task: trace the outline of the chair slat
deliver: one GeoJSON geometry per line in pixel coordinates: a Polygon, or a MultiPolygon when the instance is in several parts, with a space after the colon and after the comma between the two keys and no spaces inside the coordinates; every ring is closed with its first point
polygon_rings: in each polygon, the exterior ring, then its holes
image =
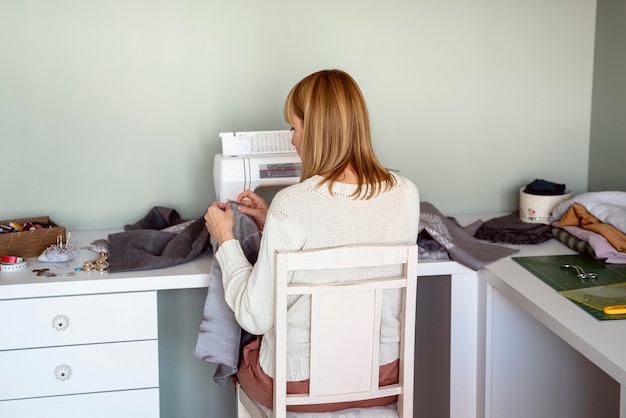
{"type": "Polygon", "coordinates": [[[333,247],[325,249],[311,250],[304,250],[296,252],[291,251],[277,252],[288,254],[288,260],[286,268],[289,270],[318,270],[320,265],[320,260],[324,260],[324,268],[341,268],[368,267],[399,264],[403,263],[407,258],[407,250],[402,250],[400,245],[373,245],[333,247]]]}

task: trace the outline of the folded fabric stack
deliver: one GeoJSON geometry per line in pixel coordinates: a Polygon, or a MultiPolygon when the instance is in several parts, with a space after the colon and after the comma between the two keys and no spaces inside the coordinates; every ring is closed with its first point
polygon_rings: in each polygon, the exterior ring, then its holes
{"type": "Polygon", "coordinates": [[[551,226],[540,223],[529,223],[525,222],[520,219],[519,211],[515,211],[507,215],[491,219],[485,222],[476,232],[475,237],[479,239],[494,242],[513,244],[518,245],[539,244],[553,238],[551,231],[551,226]]]}
{"type": "Polygon", "coordinates": [[[565,184],[561,184],[541,179],[536,179],[524,187],[523,192],[535,195],[553,196],[562,195],[567,194],[567,189],[565,184]]]}
{"type": "Polygon", "coordinates": [[[626,192],[616,191],[582,193],[559,204],[552,212],[554,230],[552,230],[555,237],[578,252],[599,259],[603,259],[606,263],[619,264],[626,264],[626,192]]]}
{"type": "Polygon", "coordinates": [[[462,228],[455,220],[444,216],[435,206],[428,202],[421,202],[418,241],[419,257],[427,259],[451,259],[474,270],[480,270],[487,264],[518,252],[519,250],[481,242],[473,236],[475,230],[482,225],[482,220],[462,228]],[[446,252],[443,256],[439,254],[446,252]]]}

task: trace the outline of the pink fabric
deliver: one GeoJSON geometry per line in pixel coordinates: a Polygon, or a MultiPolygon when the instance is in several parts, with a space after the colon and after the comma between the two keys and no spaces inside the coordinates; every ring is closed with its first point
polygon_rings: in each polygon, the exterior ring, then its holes
{"type": "Polygon", "coordinates": [[[557,223],[558,226],[577,238],[588,242],[593,249],[597,257],[606,259],[605,262],[612,264],[626,264],[626,253],[619,251],[608,242],[602,235],[592,231],[586,230],[577,226],[563,226],[557,223]]]}
{"type": "MultiPolygon", "coordinates": [[[[248,396],[260,404],[270,409],[273,407],[273,379],[263,371],[259,363],[259,356],[261,337],[257,337],[254,341],[245,346],[237,375],[237,379],[248,396]]],[[[329,412],[351,408],[381,406],[387,405],[397,402],[397,396],[351,402],[316,405],[288,406],[288,410],[298,412],[329,412]]],[[[380,366],[379,386],[384,386],[397,383],[399,379],[399,360],[380,366]]],[[[309,380],[287,382],[287,394],[299,394],[308,393],[309,387],[309,380]]]]}

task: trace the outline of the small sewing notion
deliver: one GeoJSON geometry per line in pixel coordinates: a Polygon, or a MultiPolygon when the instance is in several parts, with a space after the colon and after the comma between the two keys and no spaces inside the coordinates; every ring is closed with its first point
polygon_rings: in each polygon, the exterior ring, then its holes
{"type": "Polygon", "coordinates": [[[569,268],[574,269],[576,273],[576,277],[582,280],[596,280],[598,277],[598,275],[594,273],[588,273],[583,270],[580,266],[569,264],[563,264],[562,263],[561,268],[569,268]]]}
{"type": "Polygon", "coordinates": [[[69,231],[64,244],[62,235],[58,235],[56,244],[53,244],[47,247],[37,259],[41,262],[49,262],[54,263],[65,262],[73,260],[76,256],[78,251],[75,246],[70,246],[69,242],[71,234],[69,231]]]}
{"type": "Polygon", "coordinates": [[[83,263],[82,270],[89,272],[94,270],[102,272],[108,269],[109,267],[108,257],[106,253],[100,253],[99,258],[83,263]]]}
{"type": "Polygon", "coordinates": [[[27,265],[27,260],[21,257],[5,255],[1,255],[0,258],[0,271],[16,271],[24,269],[27,265]]]}

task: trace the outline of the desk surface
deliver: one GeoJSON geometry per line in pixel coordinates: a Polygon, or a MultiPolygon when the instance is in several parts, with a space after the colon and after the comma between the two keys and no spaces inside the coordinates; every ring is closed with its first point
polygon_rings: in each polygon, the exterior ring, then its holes
{"type": "MultiPolygon", "coordinates": [[[[93,271],[89,272],[80,271],[71,276],[75,268],[82,267],[83,262],[97,258],[97,254],[83,248],[90,243],[99,239],[106,239],[108,234],[115,231],[92,230],[73,232],[72,243],[78,243],[77,247],[82,248],[75,259],[67,263],[41,263],[35,258],[28,259],[28,266],[21,271],[0,272],[0,300],[35,297],[152,290],[199,288],[208,286],[212,256],[207,251],[190,262],[168,268],[131,272],[110,273],[93,271]],[[58,276],[52,277],[36,276],[33,269],[48,268],[58,276]]],[[[454,261],[420,260],[418,267],[418,276],[433,276],[472,272],[469,268],[454,261]]],[[[563,254],[573,253],[569,249],[554,239],[540,245],[510,246],[520,249],[520,256],[563,254]]],[[[480,217],[469,215],[457,218],[462,224],[469,223],[480,217]]]]}
{"type": "MultiPolygon", "coordinates": [[[[208,287],[211,265],[211,256],[207,251],[188,263],[166,268],[132,272],[111,273],[94,271],[88,272],[80,271],[71,276],[75,268],[82,267],[83,262],[96,259],[98,254],[82,248],[75,259],[67,263],[41,263],[35,258],[29,258],[27,267],[23,270],[7,272],[0,271],[0,300],[34,297],[140,291],[208,287]],[[46,268],[58,275],[54,277],[37,276],[32,270],[46,268]]],[[[72,243],[77,242],[77,248],[83,247],[98,239],[106,239],[110,231],[80,231],[72,234],[72,243]]]]}
{"type": "MultiPolygon", "coordinates": [[[[626,320],[602,321],[597,320],[568,299],[558,294],[555,290],[511,259],[507,258],[495,262],[487,266],[479,275],[503,295],[534,317],[603,370],[622,385],[626,385],[626,320]]],[[[567,251],[535,254],[532,255],[550,255],[567,254],[567,251]]],[[[524,252],[521,256],[531,255],[524,252]]]]}
{"type": "MultiPolygon", "coordinates": [[[[82,248],[76,258],[68,263],[41,263],[35,258],[30,258],[26,269],[13,272],[0,272],[0,299],[8,299],[93,293],[196,288],[208,286],[211,261],[212,257],[208,252],[189,262],[168,268],[131,272],[110,273],[93,271],[89,272],[80,271],[75,275],[67,275],[74,272],[74,268],[80,268],[83,262],[97,258],[97,254],[82,248]],[[58,276],[52,277],[36,276],[33,269],[48,268],[58,276]]],[[[418,276],[433,276],[473,272],[469,268],[454,261],[428,260],[420,260],[418,267],[418,276]]],[[[508,246],[521,249],[517,256],[570,254],[574,252],[554,239],[539,245],[508,246]]],[[[96,240],[107,238],[108,234],[115,231],[92,230],[74,232],[71,241],[81,248],[96,240]]],[[[467,224],[479,219],[487,219],[493,216],[464,215],[457,218],[461,224],[467,224]]]]}

